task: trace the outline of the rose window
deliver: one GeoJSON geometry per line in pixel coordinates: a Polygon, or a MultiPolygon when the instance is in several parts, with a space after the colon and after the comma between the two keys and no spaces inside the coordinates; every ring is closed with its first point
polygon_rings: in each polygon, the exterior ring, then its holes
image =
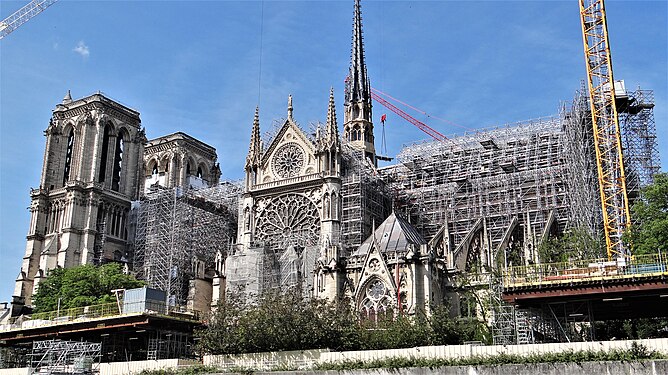
{"type": "Polygon", "coordinates": [[[272,166],[275,173],[282,178],[289,178],[298,176],[304,164],[304,160],[305,158],[304,153],[300,146],[294,143],[288,143],[278,149],[274,157],[272,166]]]}
{"type": "Polygon", "coordinates": [[[365,295],[359,307],[359,309],[362,315],[373,321],[377,321],[379,317],[384,317],[392,304],[392,300],[389,294],[389,290],[381,280],[376,279],[369,283],[364,291],[365,295]]]}
{"type": "Polygon", "coordinates": [[[320,216],[315,204],[303,195],[289,194],[272,199],[259,215],[257,221],[256,240],[269,246],[273,249],[285,249],[290,245],[303,247],[316,245],[319,241],[320,231],[320,216]]]}

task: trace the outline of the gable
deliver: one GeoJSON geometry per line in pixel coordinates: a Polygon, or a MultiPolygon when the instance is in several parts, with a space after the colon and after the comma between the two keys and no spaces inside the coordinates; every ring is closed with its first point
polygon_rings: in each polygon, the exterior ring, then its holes
{"type": "Polygon", "coordinates": [[[268,148],[263,154],[260,165],[260,183],[266,183],[316,173],[318,170],[314,144],[310,141],[306,135],[293,120],[287,119],[268,148]]]}

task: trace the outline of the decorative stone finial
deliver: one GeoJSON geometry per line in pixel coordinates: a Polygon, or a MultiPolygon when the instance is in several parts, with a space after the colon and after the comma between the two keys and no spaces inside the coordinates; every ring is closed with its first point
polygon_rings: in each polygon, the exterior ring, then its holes
{"type": "Polygon", "coordinates": [[[72,102],[72,99],[70,90],[68,90],[66,96],[63,98],[62,103],[63,104],[68,104],[72,102]]]}
{"type": "Polygon", "coordinates": [[[293,118],[293,110],[292,97],[293,96],[289,95],[288,100],[288,117],[291,121],[293,118]]]}

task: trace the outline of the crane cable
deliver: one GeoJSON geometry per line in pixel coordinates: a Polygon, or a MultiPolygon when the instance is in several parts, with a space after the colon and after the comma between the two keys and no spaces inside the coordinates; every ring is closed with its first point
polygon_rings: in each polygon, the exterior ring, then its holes
{"type": "Polygon", "coordinates": [[[429,114],[424,111],[417,108],[396,98],[373,87],[372,86],[371,90],[390,99],[416,111],[428,117],[429,118],[433,118],[443,122],[451,124],[457,126],[466,130],[474,130],[470,128],[459,124],[449,120],[440,118],[429,114]]]}

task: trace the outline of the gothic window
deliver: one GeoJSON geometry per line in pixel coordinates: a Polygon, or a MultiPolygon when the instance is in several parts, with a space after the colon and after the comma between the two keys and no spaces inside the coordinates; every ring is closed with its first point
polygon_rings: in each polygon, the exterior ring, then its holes
{"type": "Polygon", "coordinates": [[[151,170],[151,175],[157,175],[158,173],[158,168],[157,163],[154,163],[151,170]]]}
{"type": "Polygon", "coordinates": [[[304,153],[300,146],[294,143],[289,143],[284,145],[276,151],[272,164],[274,172],[280,177],[285,178],[296,177],[303,167],[305,158],[304,153]]]}
{"type": "Polygon", "coordinates": [[[352,135],[352,141],[356,141],[361,140],[361,130],[359,126],[357,125],[356,124],[353,128],[352,135]]]}
{"type": "Polygon", "coordinates": [[[120,191],[120,186],[122,166],[123,158],[124,147],[123,132],[119,131],[117,138],[114,156],[113,172],[112,179],[112,190],[116,191],[120,191]]]}
{"type": "Polygon", "coordinates": [[[186,165],[186,175],[191,175],[190,162],[187,162],[186,165]]]}
{"type": "Polygon", "coordinates": [[[197,177],[199,178],[203,178],[203,174],[201,166],[199,166],[197,170],[197,177]]]}
{"type": "Polygon", "coordinates": [[[375,279],[368,283],[364,291],[364,297],[359,307],[360,312],[364,318],[374,321],[382,320],[389,312],[392,302],[389,291],[385,284],[379,279],[375,279]]]}
{"type": "Polygon", "coordinates": [[[102,146],[100,158],[100,166],[98,178],[98,182],[102,183],[105,181],[106,177],[107,157],[108,153],[110,133],[110,129],[108,125],[106,125],[104,130],[102,146]]]}
{"type": "Polygon", "coordinates": [[[63,179],[63,186],[69,180],[70,174],[70,170],[72,161],[72,157],[74,144],[74,128],[70,129],[70,130],[67,142],[67,146],[65,158],[65,165],[63,179]]]}
{"type": "Polygon", "coordinates": [[[258,242],[267,244],[273,249],[285,249],[289,246],[307,247],[317,244],[320,236],[320,215],[314,203],[304,196],[295,194],[287,194],[271,200],[259,215],[256,222],[256,238],[258,242]]]}

